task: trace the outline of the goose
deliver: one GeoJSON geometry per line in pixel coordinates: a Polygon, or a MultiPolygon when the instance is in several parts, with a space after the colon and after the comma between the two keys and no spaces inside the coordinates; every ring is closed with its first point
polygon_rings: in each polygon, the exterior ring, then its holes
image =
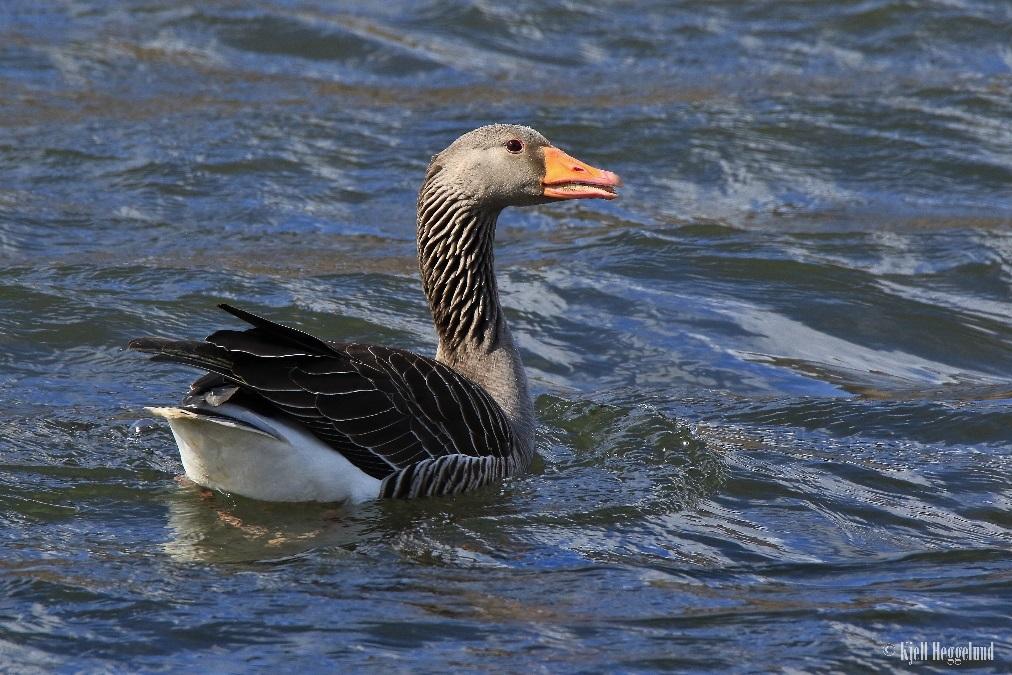
{"type": "Polygon", "coordinates": [[[568,156],[531,127],[496,123],[462,135],[430,161],[417,201],[417,254],[422,283],[438,339],[434,359],[397,348],[351,342],[330,342],[224,303],[218,307],[248,325],[244,330],[217,330],[202,341],[144,337],[129,341],[128,348],[153,355],[151,360],[187,365],[204,371],[177,406],[146,408],[169,422],[187,478],[200,486],[257,500],[291,502],[360,502],[380,498],[408,498],[459,494],[526,471],[534,455],[535,416],[524,369],[500,302],[494,273],[493,244],[497,220],[504,207],[535,205],[574,199],[615,199],[620,177],[568,156]]]}

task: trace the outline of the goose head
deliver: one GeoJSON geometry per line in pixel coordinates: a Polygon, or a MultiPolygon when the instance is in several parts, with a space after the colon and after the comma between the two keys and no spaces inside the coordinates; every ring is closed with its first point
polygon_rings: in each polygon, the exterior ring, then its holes
{"type": "Polygon", "coordinates": [[[563,200],[600,198],[609,200],[618,197],[615,188],[622,184],[616,173],[595,168],[569,155],[552,145],[542,134],[531,128],[519,125],[493,124],[464,134],[432,159],[426,178],[426,185],[433,181],[487,207],[496,208],[542,204],[563,200]]]}

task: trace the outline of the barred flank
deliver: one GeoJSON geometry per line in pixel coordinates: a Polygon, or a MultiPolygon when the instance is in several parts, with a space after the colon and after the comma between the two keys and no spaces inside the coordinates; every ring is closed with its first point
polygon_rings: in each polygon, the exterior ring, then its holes
{"type": "Polygon", "coordinates": [[[517,459],[513,455],[503,458],[488,456],[476,457],[457,454],[443,456],[419,462],[387,477],[380,486],[380,498],[413,498],[425,496],[453,495],[476,489],[502,479],[515,472],[517,468],[517,459]]]}

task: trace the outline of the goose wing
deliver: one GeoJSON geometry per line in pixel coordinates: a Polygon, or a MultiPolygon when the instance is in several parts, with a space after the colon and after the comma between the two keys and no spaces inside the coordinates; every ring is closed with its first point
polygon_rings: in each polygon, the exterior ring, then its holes
{"type": "Polygon", "coordinates": [[[484,389],[438,361],[403,350],[356,343],[331,343],[225,304],[219,307],[253,326],[245,331],[219,330],[201,342],[146,338],[131,341],[128,347],[153,354],[153,360],[182,363],[212,372],[193,383],[187,402],[226,383],[238,387],[238,400],[263,412],[279,414],[301,422],[310,432],[369,475],[380,479],[422,462],[452,455],[480,458],[504,457],[510,453],[513,441],[511,428],[503,410],[484,389]]]}

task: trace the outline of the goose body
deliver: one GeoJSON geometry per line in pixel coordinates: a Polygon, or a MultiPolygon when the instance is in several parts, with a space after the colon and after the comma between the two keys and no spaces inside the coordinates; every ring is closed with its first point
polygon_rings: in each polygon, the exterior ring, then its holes
{"type": "Polygon", "coordinates": [[[269,501],[361,501],[381,497],[411,497],[457,494],[526,470],[533,456],[534,414],[522,363],[499,303],[494,274],[492,247],[497,217],[505,206],[523,206],[576,198],[613,198],[619,177],[578,161],[554,147],[537,131],[517,125],[490,125],[465,134],[432,159],[419,195],[417,229],[419,268],[439,340],[435,359],[399,349],[367,344],[328,342],[229,305],[219,307],[248,324],[246,330],[219,330],[202,341],[138,338],[128,346],[152,354],[153,360],[185,364],[205,370],[178,406],[147,408],[168,420],[188,478],[206,487],[269,501]]]}

